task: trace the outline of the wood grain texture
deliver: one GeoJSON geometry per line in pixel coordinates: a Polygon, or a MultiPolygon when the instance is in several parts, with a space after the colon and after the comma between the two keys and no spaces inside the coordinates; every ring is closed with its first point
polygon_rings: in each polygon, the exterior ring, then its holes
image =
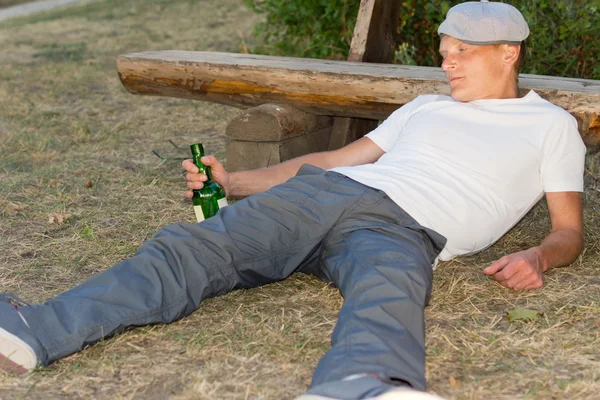
{"type": "MultiPolygon", "coordinates": [[[[441,68],[350,62],[226,53],[169,50],[127,54],[117,57],[117,70],[122,83],[129,92],[136,94],[176,97],[215,102],[243,108],[269,103],[290,104],[303,111],[319,115],[365,118],[379,120],[384,119],[400,106],[423,94],[449,94],[449,87],[441,68]]],[[[570,112],[578,119],[580,131],[585,142],[590,146],[600,144],[600,81],[520,74],[521,93],[532,89],[546,99],[570,112]]]]}
{"type": "MultiPolygon", "coordinates": [[[[399,21],[401,3],[393,0],[361,0],[360,7],[347,61],[362,62],[392,63],[396,46],[394,37],[399,21]]],[[[378,121],[371,119],[336,117],[329,140],[328,150],[334,150],[340,148],[363,136],[377,127],[378,121]]]]}
{"type": "Polygon", "coordinates": [[[399,22],[401,2],[392,0],[361,0],[359,11],[347,60],[359,62],[373,62],[390,63],[393,61],[396,45],[394,37],[399,22]]]}

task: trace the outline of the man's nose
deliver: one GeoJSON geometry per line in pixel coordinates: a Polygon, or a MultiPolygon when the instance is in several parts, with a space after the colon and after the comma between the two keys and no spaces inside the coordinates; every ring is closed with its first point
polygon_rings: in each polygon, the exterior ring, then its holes
{"type": "Polygon", "coordinates": [[[445,71],[454,68],[456,63],[454,57],[448,55],[443,61],[441,65],[442,69],[445,71]]]}

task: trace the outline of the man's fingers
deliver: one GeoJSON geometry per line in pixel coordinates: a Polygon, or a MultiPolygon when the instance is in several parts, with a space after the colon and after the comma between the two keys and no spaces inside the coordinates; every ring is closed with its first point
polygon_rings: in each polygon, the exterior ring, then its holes
{"type": "Polygon", "coordinates": [[[511,279],[503,281],[497,282],[502,286],[516,291],[537,289],[543,286],[543,281],[540,279],[527,278],[523,280],[517,280],[511,279]]]}
{"type": "Polygon", "coordinates": [[[531,278],[522,273],[517,273],[510,278],[504,281],[502,282],[504,282],[503,286],[516,290],[520,290],[531,283],[532,282],[531,278]]]}
{"type": "Polygon", "coordinates": [[[540,288],[543,286],[543,282],[540,278],[540,280],[530,284],[524,287],[523,290],[532,290],[540,288]]]}
{"type": "Polygon", "coordinates": [[[198,167],[195,164],[194,166],[193,160],[189,159],[187,159],[182,162],[182,167],[187,171],[194,174],[197,174],[199,171],[198,167]]]}
{"type": "Polygon", "coordinates": [[[510,262],[509,258],[504,257],[494,262],[489,266],[484,269],[483,272],[488,275],[492,275],[498,273],[496,272],[500,271],[507,266],[510,262]]]}
{"type": "Polygon", "coordinates": [[[196,190],[202,189],[204,186],[203,182],[196,182],[188,181],[187,184],[187,186],[189,189],[196,190]]]}
{"type": "Polygon", "coordinates": [[[494,279],[498,281],[506,281],[510,279],[521,271],[520,265],[519,264],[519,260],[511,260],[507,265],[498,272],[493,275],[494,279]]]}
{"type": "MultiPolygon", "coordinates": [[[[188,189],[195,190],[203,189],[205,183],[208,179],[207,175],[199,171],[198,167],[196,167],[191,159],[187,159],[182,162],[182,165],[187,172],[185,176],[188,189]]],[[[228,188],[229,176],[220,162],[212,155],[201,157],[201,163],[207,167],[211,167],[213,174],[213,179],[217,182],[224,186],[226,193],[229,189],[228,188]]],[[[193,194],[189,191],[185,193],[185,198],[191,198],[193,194]]]]}
{"type": "Polygon", "coordinates": [[[543,276],[536,274],[533,270],[529,270],[524,272],[518,275],[522,278],[514,284],[512,288],[515,290],[519,290],[534,289],[540,288],[543,284],[543,276]]]}
{"type": "Polygon", "coordinates": [[[207,176],[203,174],[193,173],[187,173],[185,177],[188,182],[203,182],[207,180],[207,176]]]}
{"type": "Polygon", "coordinates": [[[187,198],[192,198],[193,196],[193,191],[191,190],[187,190],[189,191],[184,192],[184,197],[187,198]]]}
{"type": "Polygon", "coordinates": [[[528,252],[519,252],[504,257],[493,263],[488,267],[484,269],[484,273],[490,275],[503,286],[515,290],[535,289],[541,287],[543,284],[542,272],[537,265],[528,252]]]}
{"type": "Polygon", "coordinates": [[[222,167],[221,163],[212,155],[208,155],[201,158],[201,161],[204,165],[212,167],[214,170],[215,166],[217,168],[222,167]]]}
{"type": "MultiPolygon", "coordinates": [[[[510,278],[497,281],[503,286],[512,289],[516,291],[520,290],[533,289],[537,289],[543,285],[543,278],[530,269],[517,269],[516,272],[510,278]]],[[[494,276],[495,279],[498,274],[494,276]]]]}

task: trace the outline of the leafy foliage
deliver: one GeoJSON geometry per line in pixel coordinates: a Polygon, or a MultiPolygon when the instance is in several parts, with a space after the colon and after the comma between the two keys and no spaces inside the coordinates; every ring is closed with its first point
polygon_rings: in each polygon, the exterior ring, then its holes
{"type": "MultiPolygon", "coordinates": [[[[505,0],[520,9],[530,26],[531,34],[527,40],[527,53],[524,67],[521,72],[535,74],[600,79],[600,63],[596,62],[600,50],[600,2],[596,0],[591,2],[571,0],[505,0]]],[[[334,59],[343,59],[347,56],[358,11],[360,0],[245,0],[247,5],[258,13],[265,15],[266,19],[255,27],[255,33],[262,38],[263,45],[257,48],[256,53],[334,59]]],[[[428,66],[439,66],[442,60],[438,53],[439,43],[437,28],[451,7],[461,2],[457,0],[403,0],[399,26],[396,37],[398,45],[394,63],[428,66]]]]}
{"type": "MultiPolygon", "coordinates": [[[[526,72],[537,74],[576,77],[581,78],[600,79],[600,64],[597,59],[600,52],[600,1],[592,1],[540,0],[535,1],[529,0],[521,10],[532,28],[531,39],[531,46],[532,54],[526,54],[529,58],[526,62],[526,72]]],[[[512,5],[519,6],[516,1],[511,1],[512,5]]]]}
{"type": "Polygon", "coordinates": [[[314,58],[343,59],[347,57],[358,12],[360,1],[354,0],[245,0],[246,5],[259,14],[265,14],[265,20],[255,26],[255,34],[261,38],[263,44],[253,50],[261,54],[283,55],[314,58]]]}

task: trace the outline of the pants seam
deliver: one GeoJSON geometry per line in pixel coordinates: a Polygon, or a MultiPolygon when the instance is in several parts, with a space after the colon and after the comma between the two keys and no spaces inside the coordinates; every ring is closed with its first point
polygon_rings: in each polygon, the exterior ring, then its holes
{"type": "MultiPolygon", "coordinates": [[[[347,334],[344,340],[345,354],[346,359],[350,359],[349,354],[350,356],[350,340],[351,334],[347,334]]],[[[345,236],[341,239],[345,242],[352,254],[352,257],[359,261],[359,259],[353,246],[350,241],[349,242],[345,236]]],[[[348,328],[348,332],[351,333],[353,327],[353,323],[354,319],[350,317],[348,324],[349,324],[348,328]]],[[[345,365],[343,370],[342,378],[346,376],[348,369],[348,365],[345,365]]],[[[365,265],[361,262],[358,263],[361,267],[365,268],[365,265]]],[[[360,288],[360,283],[359,286],[360,288]]]]}

